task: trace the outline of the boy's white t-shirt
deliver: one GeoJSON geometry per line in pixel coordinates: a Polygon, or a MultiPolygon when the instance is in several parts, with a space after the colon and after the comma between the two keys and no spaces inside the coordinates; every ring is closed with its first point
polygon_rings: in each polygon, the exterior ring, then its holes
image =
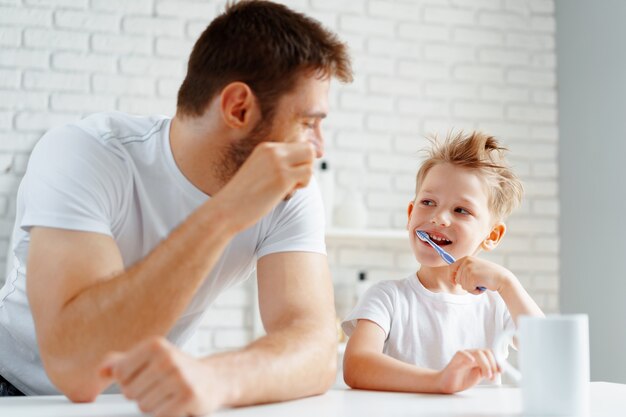
{"type": "MultiPolygon", "coordinates": [[[[16,223],[13,234],[14,267],[0,293],[0,374],[26,394],[58,394],[45,374],[37,346],[33,321],[26,293],[26,267],[31,227],[40,226],[100,233],[112,237],[118,245],[125,267],[129,267],[145,256],[178,225],[210,197],[199,190],[178,169],[170,149],[169,130],[171,119],[164,117],[138,117],[116,112],[92,115],[78,122],[52,130],[42,137],[33,150],[26,173],[18,190],[16,223]]],[[[167,336],[169,340],[180,346],[186,341],[199,324],[204,313],[217,296],[228,287],[246,280],[255,269],[257,259],[271,253],[293,251],[325,253],[323,207],[318,187],[313,179],[308,187],[298,190],[291,199],[282,202],[256,224],[235,236],[167,336]]],[[[240,203],[245,206],[250,203],[243,194],[240,203]]],[[[52,276],[50,286],[56,285],[52,276]]]]}
{"type": "MultiPolygon", "coordinates": [[[[425,288],[416,275],[412,274],[407,279],[384,281],[370,287],[342,323],[343,329],[348,336],[352,334],[359,319],[367,319],[379,325],[385,333],[384,353],[401,361],[425,368],[440,370],[446,366],[457,351],[467,349],[493,349],[496,336],[515,327],[505,303],[496,292],[486,291],[479,295],[466,294],[462,295],[432,292],[425,288]]],[[[508,356],[508,345],[499,347],[504,357],[508,356]]]]}

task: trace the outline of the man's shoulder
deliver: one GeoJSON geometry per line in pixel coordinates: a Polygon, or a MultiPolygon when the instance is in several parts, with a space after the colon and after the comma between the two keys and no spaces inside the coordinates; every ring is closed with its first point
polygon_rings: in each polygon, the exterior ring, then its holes
{"type": "Polygon", "coordinates": [[[135,141],[152,136],[162,128],[169,119],[168,117],[159,115],[151,116],[145,116],[133,115],[116,111],[111,112],[99,113],[92,114],[71,125],[84,131],[102,141],[116,141],[122,143],[126,143],[130,141],[135,141]]]}
{"type": "Polygon", "coordinates": [[[119,142],[123,143],[137,138],[148,137],[159,132],[170,119],[164,116],[137,116],[119,112],[108,112],[106,113],[94,113],[74,122],[64,125],[52,128],[45,133],[40,141],[74,141],[87,138],[91,138],[103,143],[110,142],[119,142]]]}
{"type": "Polygon", "coordinates": [[[97,159],[106,160],[110,163],[126,161],[133,158],[123,148],[129,143],[138,142],[149,143],[149,139],[154,138],[164,127],[169,119],[164,116],[135,116],[119,112],[110,112],[93,114],[75,122],[51,129],[39,140],[34,149],[31,158],[36,160],[38,155],[47,160],[58,156],[65,160],[72,157],[83,158],[90,156],[97,159]]]}

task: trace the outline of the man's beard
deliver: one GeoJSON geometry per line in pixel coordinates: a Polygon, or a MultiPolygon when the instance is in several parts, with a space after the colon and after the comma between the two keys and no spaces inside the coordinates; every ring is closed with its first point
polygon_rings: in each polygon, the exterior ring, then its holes
{"type": "Polygon", "coordinates": [[[271,122],[261,121],[259,122],[248,136],[237,141],[230,143],[221,156],[220,161],[214,168],[216,175],[223,187],[236,173],[248,158],[258,144],[268,141],[271,129],[271,122]]]}

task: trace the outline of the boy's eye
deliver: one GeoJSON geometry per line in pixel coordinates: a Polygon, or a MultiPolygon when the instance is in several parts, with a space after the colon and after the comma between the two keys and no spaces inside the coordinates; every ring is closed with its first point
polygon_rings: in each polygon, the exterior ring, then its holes
{"type": "Polygon", "coordinates": [[[427,206],[433,206],[435,205],[434,201],[430,200],[422,200],[421,203],[422,205],[427,206]]]}
{"type": "Polygon", "coordinates": [[[461,207],[457,207],[455,210],[455,212],[462,214],[468,215],[472,214],[469,211],[461,207]]]}
{"type": "Polygon", "coordinates": [[[314,121],[305,121],[304,124],[305,127],[310,129],[314,129],[316,124],[316,122],[314,121]]]}

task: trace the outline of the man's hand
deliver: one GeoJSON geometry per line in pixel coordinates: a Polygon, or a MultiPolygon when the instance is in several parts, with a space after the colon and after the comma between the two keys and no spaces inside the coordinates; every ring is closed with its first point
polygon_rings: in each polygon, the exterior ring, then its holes
{"type": "Polygon", "coordinates": [[[468,389],[480,382],[484,378],[494,380],[499,370],[492,352],[489,350],[462,350],[457,352],[446,367],[440,373],[439,380],[440,392],[450,394],[468,389]]]}
{"type": "Polygon", "coordinates": [[[245,162],[233,177],[215,196],[224,206],[231,215],[230,220],[234,221],[240,231],[252,225],[284,199],[291,195],[294,191],[307,185],[312,177],[315,157],[315,150],[312,144],[305,142],[278,143],[274,142],[263,142],[256,147],[245,162]]]}
{"type": "Polygon", "coordinates": [[[153,414],[157,417],[200,416],[208,414],[221,406],[225,402],[223,386],[223,381],[219,384],[207,364],[184,353],[162,338],[156,338],[142,343],[127,352],[110,354],[102,366],[100,372],[102,376],[118,383],[126,398],[136,401],[141,411],[153,414]]]}
{"type": "Polygon", "coordinates": [[[471,256],[467,256],[459,259],[450,266],[451,281],[456,284],[460,284],[464,290],[474,294],[479,294],[482,292],[476,287],[483,287],[489,290],[501,292],[511,281],[516,279],[512,273],[507,269],[495,263],[486,260],[471,256]]]}

